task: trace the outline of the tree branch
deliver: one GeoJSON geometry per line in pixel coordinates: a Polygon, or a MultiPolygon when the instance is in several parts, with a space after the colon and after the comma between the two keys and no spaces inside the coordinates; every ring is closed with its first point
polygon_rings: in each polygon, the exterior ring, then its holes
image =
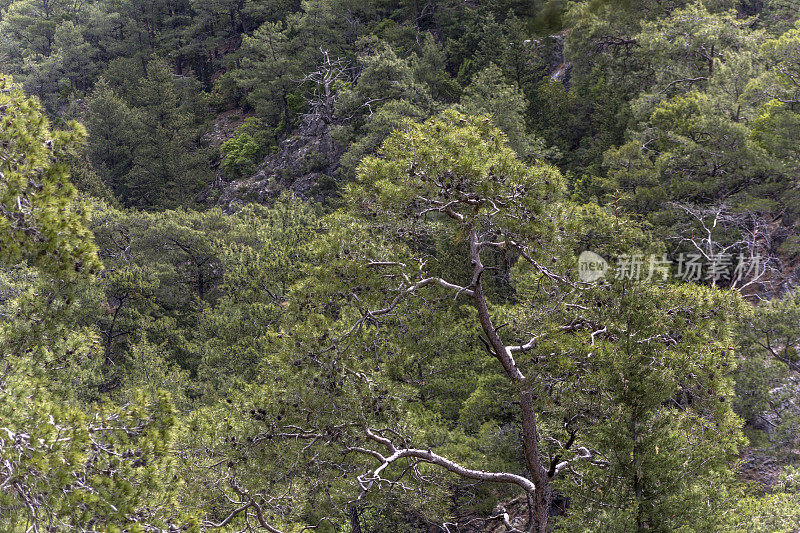
{"type": "Polygon", "coordinates": [[[533,496],[536,489],[535,485],[529,479],[515,474],[504,472],[491,472],[468,468],[428,450],[412,448],[398,448],[388,439],[377,434],[369,429],[366,429],[366,435],[374,441],[386,447],[391,454],[386,457],[376,451],[358,447],[352,447],[347,450],[372,456],[381,463],[377,468],[370,473],[358,477],[359,483],[365,492],[371,488],[375,482],[387,481],[381,478],[381,473],[393,463],[402,458],[414,458],[423,462],[439,466],[452,473],[464,478],[478,481],[515,484],[533,496]]]}

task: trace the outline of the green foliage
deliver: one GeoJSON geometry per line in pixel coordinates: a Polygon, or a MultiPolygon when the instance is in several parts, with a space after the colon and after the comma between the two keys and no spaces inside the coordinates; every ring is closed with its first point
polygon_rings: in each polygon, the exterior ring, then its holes
{"type": "Polygon", "coordinates": [[[269,141],[266,130],[262,127],[256,119],[248,118],[237,130],[236,135],[222,144],[220,148],[222,155],[222,161],[221,165],[227,176],[232,179],[238,179],[248,177],[254,173],[260,160],[264,157],[269,141]]]}
{"type": "Polygon", "coordinates": [[[737,375],[737,410],[746,421],[755,446],[765,449],[770,453],[782,456],[794,463],[799,459],[796,455],[798,430],[800,415],[796,401],[796,387],[795,374],[800,366],[800,331],[796,326],[800,313],[800,299],[796,292],[786,294],[783,298],[764,303],[745,315],[739,334],[741,345],[748,355],[737,375]]]}
{"type": "Polygon", "coordinates": [[[800,41],[796,2],[783,0],[372,1],[288,0],[0,0],[0,63],[16,79],[0,78],[0,531],[26,531],[422,531],[795,531],[798,518],[798,380],[800,345],[797,283],[800,41]],[[577,278],[577,255],[588,249],[612,261],[628,253],[662,257],[759,255],[766,271],[738,283],[614,279],[586,285],[577,278]],[[481,482],[426,455],[432,454],[471,469],[522,477],[537,487],[481,482]],[[321,205],[284,193],[254,206],[234,194],[252,184],[260,196],[290,182],[298,193],[323,197],[321,205]],[[229,135],[229,115],[251,117],[229,135]],[[209,204],[225,197],[225,210],[209,204]]]}
{"type": "Polygon", "coordinates": [[[553,151],[548,152],[545,148],[542,140],[526,132],[525,115],[528,107],[528,103],[524,95],[520,93],[518,88],[505,82],[501,70],[492,63],[484,70],[476,74],[471,84],[465,89],[461,102],[464,110],[471,114],[479,115],[487,114],[492,116],[494,124],[508,136],[510,145],[520,157],[526,160],[540,159],[554,156],[553,151]]]}
{"type": "Polygon", "coordinates": [[[506,143],[506,137],[493,126],[489,117],[469,117],[454,111],[447,111],[438,118],[419,124],[406,122],[403,131],[391,137],[381,146],[380,158],[370,157],[363,161],[359,172],[362,183],[369,186],[375,197],[362,200],[364,207],[384,213],[404,214],[415,205],[415,198],[421,196],[429,201],[438,200],[446,201],[450,194],[465,195],[477,194],[491,198],[513,197],[528,213],[525,219],[503,221],[510,224],[528,226],[536,224],[537,220],[532,216],[539,212],[541,199],[552,200],[557,198],[563,184],[557,170],[543,165],[530,169],[520,162],[506,143]]]}
{"type": "Polygon", "coordinates": [[[88,279],[87,270],[99,267],[95,248],[81,214],[73,212],[74,190],[66,180],[66,165],[59,159],[81,135],[74,132],[50,132],[35,100],[25,98],[4,79],[2,107],[5,191],[17,196],[16,212],[7,206],[6,225],[0,228],[2,237],[17,245],[3,258],[4,268],[13,273],[7,261],[33,257],[29,265],[37,270],[3,279],[11,290],[4,306],[9,313],[0,328],[3,374],[0,378],[0,450],[3,461],[0,486],[0,522],[4,530],[55,528],[103,531],[143,531],[148,528],[179,527],[197,531],[197,524],[185,510],[176,510],[173,504],[179,481],[174,459],[169,452],[176,420],[169,397],[159,392],[146,399],[130,391],[132,400],[123,404],[84,405],[81,400],[86,398],[97,351],[94,331],[75,326],[76,300],[88,279]],[[44,258],[41,252],[51,246],[60,251],[55,260],[44,258]]]}
{"type": "Polygon", "coordinates": [[[289,36],[289,29],[281,22],[267,22],[256,30],[253,35],[244,37],[243,47],[248,52],[243,61],[242,69],[236,73],[238,83],[249,92],[249,103],[271,126],[276,127],[280,124],[285,131],[291,130],[292,124],[289,96],[296,86],[296,80],[300,75],[299,63],[292,53],[294,44],[289,36]]]}
{"type": "Polygon", "coordinates": [[[201,139],[202,119],[195,109],[202,104],[202,96],[198,95],[193,84],[174,79],[163,62],[155,60],[145,65],[145,78],[133,78],[137,74],[124,69],[134,66],[127,62],[117,63],[115,71],[108,73],[108,81],[99,83],[89,101],[89,114],[87,125],[91,142],[89,153],[92,162],[117,196],[125,205],[168,207],[194,204],[197,195],[210,180],[210,171],[207,164],[208,158],[201,139]],[[112,84],[126,89],[121,95],[111,88],[112,84]]]}
{"type": "Polygon", "coordinates": [[[605,393],[591,401],[592,413],[598,420],[587,428],[591,436],[587,439],[606,461],[587,466],[576,473],[584,482],[579,485],[564,484],[564,490],[574,498],[575,508],[568,519],[570,526],[579,529],[581,523],[604,524],[603,530],[618,531],[691,529],[701,520],[708,520],[710,531],[719,508],[728,504],[720,490],[727,485],[727,464],[744,442],[740,430],[740,422],[731,409],[732,382],[728,375],[737,366],[730,330],[736,303],[729,295],[700,288],[678,287],[625,286],[624,282],[619,287],[600,290],[592,297],[604,300],[596,320],[609,330],[587,348],[593,370],[586,381],[605,393]],[[618,330],[608,329],[616,322],[618,330]]]}
{"type": "Polygon", "coordinates": [[[68,279],[82,272],[97,270],[98,263],[86,224],[87,209],[77,201],[74,188],[68,181],[67,167],[61,160],[76,149],[85,137],[84,129],[76,123],[71,123],[67,131],[51,131],[47,119],[43,116],[36,100],[23,95],[20,89],[7,77],[0,77],[0,214],[0,259],[7,264],[23,260],[56,276],[68,279]]]}
{"type": "Polygon", "coordinates": [[[357,85],[344,87],[337,99],[335,111],[338,116],[351,116],[350,124],[339,127],[334,133],[336,140],[350,146],[342,157],[342,164],[348,173],[353,173],[363,157],[374,152],[388,135],[406,119],[421,120],[428,116],[434,106],[428,88],[416,79],[412,61],[398,56],[390,46],[383,45],[360,56],[359,60],[362,70],[357,85]]]}
{"type": "Polygon", "coordinates": [[[319,228],[313,209],[287,194],[279,199],[272,208],[267,209],[251,206],[236,212],[231,218],[234,228],[220,243],[219,259],[221,268],[225,273],[220,289],[222,295],[215,305],[205,308],[199,318],[200,325],[195,348],[202,356],[200,374],[207,396],[211,398],[222,395],[238,381],[249,382],[264,370],[263,354],[272,351],[271,345],[280,339],[280,327],[290,288],[302,275],[302,268],[308,253],[306,246],[319,228]]]}
{"type": "MultiPolygon", "coordinates": [[[[573,305],[592,312],[571,320],[568,308],[551,310],[545,316],[513,302],[493,301],[494,312],[514,330],[535,331],[543,338],[519,364],[537,376],[538,405],[544,431],[552,435],[553,443],[565,442],[571,435],[602,459],[573,467],[573,476],[583,480],[578,491],[570,478],[558,487],[580,504],[571,513],[570,524],[627,523],[688,525],[708,513],[708,505],[723,507],[724,500],[707,501],[709,483],[726,484],[728,463],[742,441],[738,420],[730,407],[732,384],[727,375],[736,366],[729,331],[736,300],[725,294],[704,289],[627,286],[623,282],[584,293],[573,305]],[[574,332],[568,326],[576,320],[587,325],[574,332]],[[619,420],[631,420],[630,430],[621,430],[619,420]],[[685,439],[691,440],[692,453],[686,450],[685,439]],[[559,392],[547,390],[557,382],[559,392]]],[[[371,238],[371,250],[351,249],[344,234],[336,235],[336,257],[356,262],[343,272],[346,261],[327,265],[318,271],[341,273],[323,297],[338,303],[324,314],[334,320],[346,313],[342,296],[349,286],[359,286],[358,306],[380,307],[381,293],[392,288],[370,274],[358,273],[356,266],[367,260],[402,270],[434,235],[445,235],[446,248],[464,247],[464,230],[447,231],[448,224],[488,221],[517,238],[535,239],[541,249],[553,230],[543,205],[554,206],[561,179],[545,166],[529,168],[518,162],[501,135],[487,119],[467,117],[451,111],[422,124],[408,123],[385,141],[377,158],[365,158],[359,173],[359,186],[348,191],[353,207],[364,213],[378,235],[397,235],[407,248],[392,244],[393,255],[386,255],[385,244],[371,238]],[[503,200],[503,208],[483,198],[503,200]],[[370,289],[377,282],[384,289],[370,289]]],[[[454,381],[461,373],[451,372],[448,402],[439,401],[435,377],[413,382],[406,376],[425,376],[428,365],[464,369],[467,363],[452,358],[465,351],[449,339],[472,314],[467,308],[432,298],[423,306],[398,307],[394,312],[398,319],[379,320],[376,354],[356,366],[368,362],[372,379],[381,380],[381,374],[404,385],[387,388],[408,394],[406,402],[376,410],[379,418],[397,416],[398,432],[478,468],[511,470],[520,452],[496,439],[518,425],[513,408],[513,391],[491,365],[472,370],[481,376],[475,383],[454,381]],[[443,333],[449,341],[441,348],[431,340],[443,333]],[[430,312],[448,316],[443,324],[430,312]],[[480,449],[481,459],[469,452],[480,449]]],[[[534,281],[530,293],[524,289],[526,279],[538,270],[521,268],[508,274],[519,298],[528,305],[540,298],[534,281]]],[[[465,274],[456,265],[465,258],[457,253],[448,263],[439,251],[436,264],[424,266],[423,279],[431,271],[449,278],[465,274]]],[[[551,457],[564,452],[546,447],[551,457]]]]}
{"type": "Polygon", "coordinates": [[[174,502],[181,486],[176,481],[175,460],[168,454],[175,422],[173,409],[167,397],[162,395],[151,403],[141,400],[118,407],[105,407],[86,417],[79,409],[49,394],[46,388],[26,375],[25,362],[15,361],[15,373],[3,379],[0,406],[3,422],[0,449],[7,460],[3,475],[5,480],[13,480],[16,490],[0,493],[0,522],[6,530],[31,525],[59,524],[80,530],[113,531],[143,531],[147,528],[183,526],[196,531],[196,524],[183,513],[175,511],[174,502]]]}

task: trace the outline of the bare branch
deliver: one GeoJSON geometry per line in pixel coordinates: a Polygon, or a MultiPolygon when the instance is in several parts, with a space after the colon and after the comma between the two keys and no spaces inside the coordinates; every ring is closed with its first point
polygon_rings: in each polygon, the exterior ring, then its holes
{"type": "Polygon", "coordinates": [[[390,454],[389,456],[384,456],[378,452],[364,448],[356,447],[347,448],[351,451],[369,455],[380,461],[380,465],[370,473],[359,476],[358,480],[363,490],[368,491],[375,483],[388,482],[380,476],[384,470],[399,459],[408,458],[418,459],[423,462],[439,466],[452,473],[464,478],[478,481],[514,484],[533,495],[536,489],[535,485],[528,478],[507,472],[492,472],[468,468],[431,451],[414,448],[398,448],[388,439],[379,435],[374,431],[367,429],[366,433],[369,438],[386,447],[390,454]]]}

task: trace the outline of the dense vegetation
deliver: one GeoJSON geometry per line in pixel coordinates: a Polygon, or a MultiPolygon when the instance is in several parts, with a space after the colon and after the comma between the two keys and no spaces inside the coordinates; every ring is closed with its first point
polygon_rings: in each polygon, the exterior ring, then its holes
{"type": "Polygon", "coordinates": [[[800,6],[789,0],[427,0],[0,0],[0,478],[0,532],[447,532],[794,532],[800,528],[800,269],[800,6]],[[605,276],[585,270],[606,261],[605,276]]]}

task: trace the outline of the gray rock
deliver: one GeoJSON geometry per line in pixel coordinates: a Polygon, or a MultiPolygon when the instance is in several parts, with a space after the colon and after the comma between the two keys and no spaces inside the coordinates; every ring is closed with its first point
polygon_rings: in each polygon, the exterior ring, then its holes
{"type": "Polygon", "coordinates": [[[291,190],[301,197],[308,198],[322,199],[330,194],[334,187],[334,176],[339,166],[341,151],[332,138],[329,121],[324,120],[317,114],[304,115],[300,124],[291,136],[282,141],[277,151],[267,157],[252,177],[224,184],[217,203],[226,209],[252,202],[268,204],[283,190],[291,190]]]}

